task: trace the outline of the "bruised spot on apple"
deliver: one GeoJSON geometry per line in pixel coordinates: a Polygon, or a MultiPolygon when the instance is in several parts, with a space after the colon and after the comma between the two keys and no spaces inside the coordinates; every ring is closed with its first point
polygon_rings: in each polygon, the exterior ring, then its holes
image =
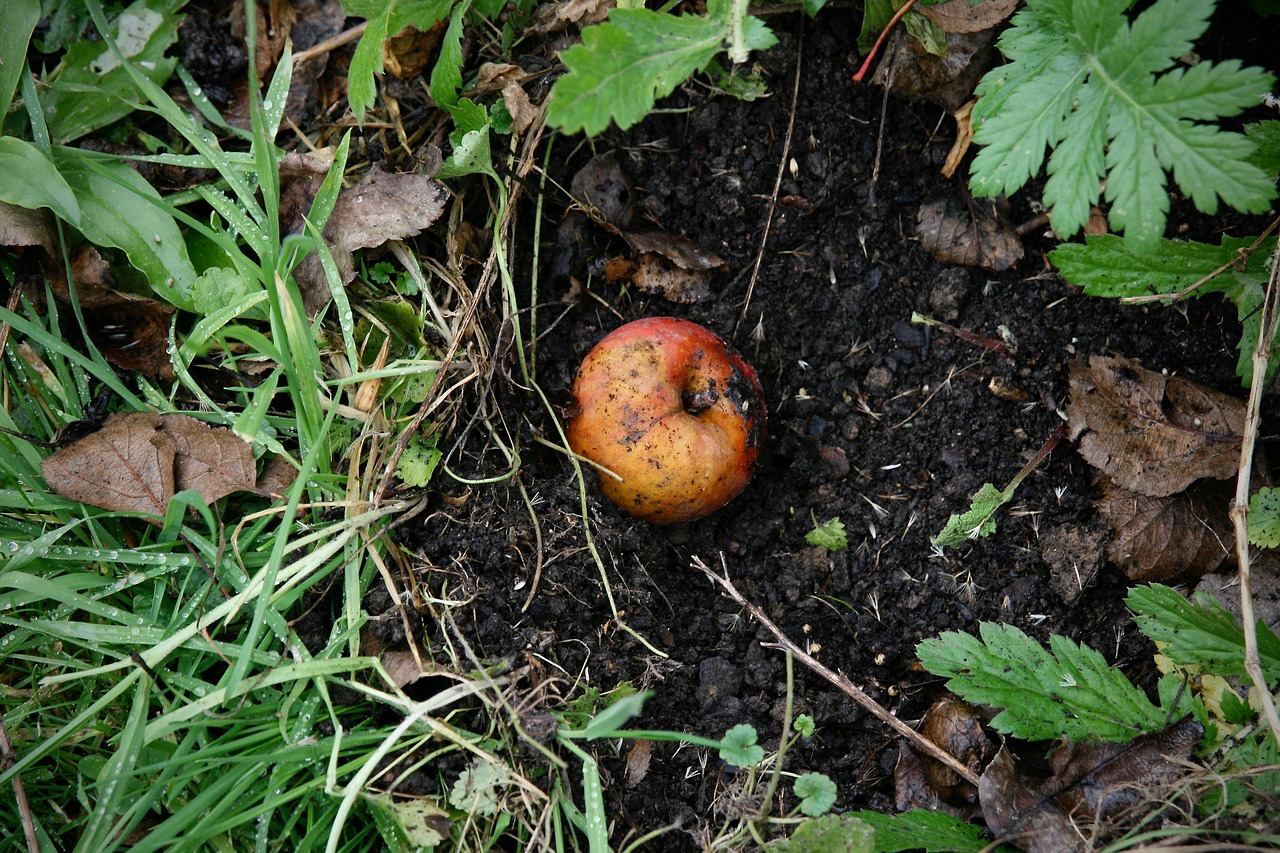
{"type": "Polygon", "coordinates": [[[651,317],[628,323],[606,336],[587,355],[577,373],[574,389],[576,403],[566,426],[569,445],[577,453],[618,476],[600,475],[601,492],[632,516],[657,524],[673,524],[701,518],[723,506],[747,486],[763,444],[765,413],[762,388],[754,370],[739,353],[711,331],[692,322],[670,317],[651,317]]]}

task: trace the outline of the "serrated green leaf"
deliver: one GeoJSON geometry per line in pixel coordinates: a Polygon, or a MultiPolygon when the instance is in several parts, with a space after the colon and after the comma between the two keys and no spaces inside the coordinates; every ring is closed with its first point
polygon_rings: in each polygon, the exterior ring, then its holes
{"type": "Polygon", "coordinates": [[[880,849],[876,844],[876,833],[868,823],[852,815],[827,815],[802,822],[785,841],[770,845],[769,850],[779,853],[871,853],[880,849]]]}
{"type": "Polygon", "coordinates": [[[1250,155],[1249,160],[1274,179],[1280,175],[1280,121],[1270,120],[1246,124],[1244,128],[1246,136],[1255,146],[1254,152],[1250,155]]]}
{"type": "Polygon", "coordinates": [[[840,551],[848,547],[848,539],[844,524],[836,517],[817,526],[806,534],[805,539],[808,544],[831,551],[840,551]]]}
{"type": "MultiPolygon", "coordinates": [[[[645,9],[614,9],[608,21],[583,29],[581,42],[560,55],[568,73],[556,81],[547,114],[548,123],[567,133],[582,131],[591,137],[602,132],[612,121],[624,130],[641,120],[654,106],[656,99],[668,95],[693,72],[703,68],[721,49],[734,27],[729,3],[708,3],[708,17],[693,15],[674,16],[645,9]]],[[[744,48],[757,49],[771,45],[774,37],[758,19],[748,17],[740,22],[744,48]]]]}
{"type": "Polygon", "coordinates": [[[982,622],[979,637],[951,631],[918,644],[917,654],[928,672],[948,678],[947,687],[967,701],[1004,709],[990,723],[997,731],[1027,740],[1062,738],[1075,741],[1087,738],[1123,742],[1144,733],[1158,731],[1165,725],[1165,712],[1151,703],[1122,673],[1110,668],[1099,652],[1058,635],[1050,636],[1051,653],[1014,626],[982,622]]]}
{"type": "Polygon", "coordinates": [[[1274,548],[1280,545],[1280,488],[1263,487],[1253,494],[1250,500],[1247,518],[1248,539],[1251,544],[1265,548],[1274,548]]]}
{"type": "Polygon", "coordinates": [[[962,513],[955,513],[950,516],[943,530],[931,540],[933,545],[940,547],[958,547],[968,540],[988,536],[996,531],[995,512],[1012,498],[1013,491],[1005,492],[997,489],[991,483],[985,483],[972,498],[970,508],[962,513]]]}
{"type": "Polygon", "coordinates": [[[922,850],[928,853],[979,853],[984,850],[993,853],[1005,853],[1010,849],[1002,846],[992,850],[990,840],[983,837],[983,828],[943,812],[918,809],[898,814],[887,814],[871,811],[852,812],[844,815],[864,822],[873,828],[875,853],[897,853],[909,850],[922,850]]]}
{"type": "Polygon", "coordinates": [[[974,142],[981,147],[971,167],[971,189],[980,196],[1014,192],[1039,172],[1050,150],[1044,197],[1055,231],[1066,238],[1084,226],[1104,176],[1111,223],[1133,246],[1150,249],[1163,233],[1169,204],[1166,172],[1202,212],[1214,214],[1220,201],[1243,212],[1263,213],[1276,193],[1270,176],[1248,159],[1255,146],[1247,137],[1209,124],[1255,105],[1274,82],[1269,73],[1229,60],[1218,64],[1203,62],[1189,69],[1173,67],[1207,27],[1214,0],[1157,0],[1129,21],[1127,0],[1030,0],[998,42],[1009,63],[986,74],[977,88],[978,102],[973,111],[974,142]]]}
{"type": "Polygon", "coordinates": [[[507,779],[493,764],[481,757],[475,757],[467,769],[462,771],[450,790],[449,804],[467,813],[491,816],[497,813],[501,805],[500,792],[509,784],[507,779]]]}
{"type": "MultiPolygon", "coordinates": [[[[48,80],[49,88],[40,95],[50,134],[55,142],[70,142],[114,122],[134,111],[143,99],[135,81],[106,42],[101,40],[78,39],[70,43],[58,71],[48,80]]],[[[163,56],[177,40],[177,28],[183,17],[176,12],[187,0],[136,0],[116,16],[112,23],[112,36],[125,58],[131,60],[139,72],[156,84],[164,84],[172,74],[177,60],[163,56]]]]}
{"type": "Polygon", "coordinates": [[[445,160],[437,177],[447,179],[473,174],[487,174],[497,178],[493,168],[490,138],[491,121],[486,108],[464,97],[450,111],[456,128],[450,135],[452,150],[449,157],[445,160]]]}
{"type": "Polygon", "coordinates": [[[466,13],[470,5],[470,0],[463,0],[451,12],[448,26],[440,44],[440,51],[438,59],[431,72],[428,88],[428,92],[437,105],[447,110],[458,104],[458,92],[462,85],[462,67],[463,63],[462,40],[466,13]]]}
{"type": "Polygon", "coordinates": [[[12,137],[1,137],[0,142],[0,173],[6,176],[0,184],[0,200],[27,209],[49,208],[59,217],[73,225],[79,225],[81,213],[75,194],[50,159],[29,142],[12,137]]]}
{"type": "Polygon", "coordinates": [[[438,450],[436,437],[425,439],[415,436],[410,442],[401,456],[395,474],[407,485],[414,488],[424,488],[429,484],[443,453],[438,450]]]}
{"type": "Polygon", "coordinates": [[[96,245],[122,249],[134,267],[144,274],[154,292],[162,299],[184,310],[193,310],[192,292],[197,276],[181,234],[173,218],[161,208],[162,200],[153,187],[133,169],[121,162],[97,157],[78,149],[55,147],[53,154],[55,165],[75,194],[82,213],[80,229],[88,240],[96,245]]]}
{"type": "Polygon", "coordinates": [[[747,724],[737,724],[726,731],[721,743],[719,757],[726,762],[738,767],[751,767],[760,763],[764,757],[764,750],[758,743],[758,735],[754,727],[747,724]]]}
{"type": "Polygon", "coordinates": [[[793,789],[795,794],[800,800],[800,811],[808,817],[817,817],[828,813],[836,801],[837,788],[834,782],[823,773],[805,773],[796,778],[793,789]]]}
{"type": "Polygon", "coordinates": [[[423,32],[447,16],[452,6],[452,0],[342,0],[344,11],[350,16],[366,18],[367,25],[352,57],[348,70],[348,102],[357,121],[362,123],[365,113],[376,99],[376,78],[384,72],[383,42],[409,25],[423,32]]]}
{"type": "MultiPolygon", "coordinates": [[[[1133,588],[1126,598],[1126,604],[1135,614],[1135,623],[1150,639],[1162,645],[1161,652],[1176,663],[1201,666],[1211,673],[1224,676],[1243,675],[1244,640],[1239,621],[1212,596],[1198,594],[1195,601],[1190,601],[1172,588],[1158,583],[1133,588]]],[[[1259,621],[1257,628],[1259,656],[1264,675],[1269,681],[1280,676],[1280,640],[1270,628],[1259,621]]]]}
{"type": "Polygon", "coordinates": [[[1276,238],[1260,241],[1251,253],[1246,251],[1255,241],[1248,239],[1224,237],[1219,246],[1198,242],[1159,240],[1151,250],[1138,250],[1128,241],[1112,235],[1087,236],[1085,244],[1062,244],[1050,253],[1049,258],[1069,282],[1083,286],[1087,295],[1115,298],[1178,293],[1200,282],[1193,296],[1221,293],[1235,304],[1242,327],[1242,335],[1238,345],[1237,373],[1247,388],[1253,375],[1251,357],[1259,331],[1258,309],[1269,272],[1266,266],[1275,248],[1276,238]],[[1220,274],[1206,281],[1215,271],[1220,274]]]}

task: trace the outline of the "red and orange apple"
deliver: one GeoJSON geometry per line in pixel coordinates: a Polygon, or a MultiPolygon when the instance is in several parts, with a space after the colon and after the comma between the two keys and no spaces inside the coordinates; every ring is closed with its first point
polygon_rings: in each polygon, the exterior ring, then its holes
{"type": "Polygon", "coordinates": [[[586,356],[577,374],[574,390],[576,403],[566,426],[570,448],[603,469],[599,483],[604,494],[631,515],[658,524],[672,524],[700,518],[721,507],[745,489],[763,445],[765,410],[761,385],[753,368],[716,334],[692,322],[669,317],[653,317],[630,322],[607,335],[586,356]]]}

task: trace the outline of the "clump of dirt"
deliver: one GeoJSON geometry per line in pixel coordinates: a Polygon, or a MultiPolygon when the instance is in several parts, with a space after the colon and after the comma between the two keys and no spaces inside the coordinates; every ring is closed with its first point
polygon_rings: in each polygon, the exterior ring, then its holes
{"type": "MultiPolygon", "coordinates": [[[[778,744],[786,686],[784,657],[761,643],[771,638],[689,565],[694,557],[725,568],[740,590],[814,657],[849,677],[905,720],[918,720],[942,686],[915,666],[915,643],[944,631],[974,631],[983,619],[1011,624],[1042,640],[1054,632],[1090,644],[1144,687],[1153,684],[1152,647],[1133,627],[1122,600],[1128,580],[1112,565],[1064,580],[1071,544],[1098,527],[1091,470],[1065,442],[1022,484],[993,536],[940,552],[929,541],[986,480],[1002,487],[1062,424],[1070,362],[1094,354],[1115,354],[1243,396],[1234,369],[1239,328],[1232,308],[1206,298],[1169,310],[1088,299],[1060,280],[1043,257],[1055,241],[1041,229],[1025,233],[1022,262],[1002,274],[939,264],[914,239],[921,204],[961,183],[939,175],[954,136],[954,121],[939,107],[883,98],[881,90],[853,83],[856,18],[841,12],[812,23],[774,19],[781,43],[757,59],[772,95],[747,103],[688,85],[641,125],[597,139],[594,151],[616,150],[651,227],[684,236],[725,260],[705,300],[680,303],[563,268],[539,281],[538,381],[552,393],[570,388],[579,360],[602,335],[626,321],[656,314],[686,317],[719,332],[751,360],[764,383],[769,411],[767,446],[754,481],[730,506],[704,520],[668,529],[637,522],[604,501],[589,481],[587,523],[608,571],[609,595],[586,545],[577,484],[567,458],[524,436],[519,484],[534,500],[543,548],[515,483],[466,489],[443,478],[427,513],[402,534],[426,587],[470,599],[454,616],[479,655],[529,665],[530,679],[561,679],[564,690],[631,684],[656,691],[639,724],[718,737],[733,724],[751,723],[768,749],[778,744]],[[850,548],[833,553],[806,544],[806,532],[837,516],[849,531],[850,548]],[[910,320],[914,311],[1008,346],[1006,355],[910,320]],[[632,633],[620,629],[611,615],[609,593],[632,633]],[[789,97],[799,62],[799,97],[789,97]]],[[[735,777],[708,752],[656,743],[644,778],[627,780],[624,757],[598,744],[615,839],[677,823],[662,849],[699,849],[715,827],[735,777]]],[[[839,785],[838,809],[892,809],[896,737],[826,681],[798,670],[794,711],[813,715],[819,731],[788,754],[789,769],[824,772],[839,785]]],[[[529,418],[533,432],[556,438],[549,416],[513,384],[501,399],[529,418]]],[[[551,165],[556,184],[565,188],[592,153],[584,146],[551,165]]],[[[1012,223],[1035,221],[1034,188],[1010,200],[1012,223]]],[[[1175,210],[1171,228],[1194,236],[1211,223],[1175,210]]],[[[544,258],[564,211],[544,206],[544,258]]],[[[496,460],[477,452],[459,464],[478,477],[496,460]]],[[[599,229],[586,235],[598,256],[607,257],[609,234],[599,229]]]]}

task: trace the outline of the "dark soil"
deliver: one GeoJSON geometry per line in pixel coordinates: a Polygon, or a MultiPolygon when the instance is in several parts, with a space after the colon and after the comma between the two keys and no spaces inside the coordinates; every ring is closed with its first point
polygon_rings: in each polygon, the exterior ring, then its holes
{"type": "MultiPolygon", "coordinates": [[[[916,665],[916,643],[945,631],[975,631],[982,620],[1012,624],[1043,640],[1055,632],[1089,644],[1145,687],[1153,684],[1152,646],[1133,626],[1122,601],[1129,581],[1110,564],[1082,592],[1045,545],[1065,533],[1098,529],[1089,468],[1064,441],[1022,486],[991,537],[940,553],[929,542],[983,483],[1006,484],[1062,423],[1069,362],[1095,353],[1121,354],[1244,397],[1234,370],[1239,330],[1232,307],[1210,297],[1171,309],[1129,307],[1085,297],[1059,279],[1043,256],[1056,242],[1039,227],[1025,236],[1025,258],[1002,274],[936,263],[914,239],[920,203],[953,184],[939,174],[955,124],[939,106],[882,98],[882,90],[849,81],[856,66],[856,15],[836,10],[800,28],[791,16],[771,21],[781,43],[757,58],[771,96],[745,103],[690,84],[638,127],[595,140],[594,151],[619,150],[652,222],[718,252],[728,263],[707,300],[681,305],[619,285],[571,294],[568,280],[540,276],[536,378],[552,394],[567,392],[580,359],[601,336],[626,320],[655,315],[685,316],[718,331],[753,362],[766,389],[769,422],[765,453],[751,486],[726,508],[701,521],[665,529],[634,520],[603,500],[590,477],[587,518],[625,624],[654,648],[618,627],[586,541],[573,469],[563,455],[531,440],[534,433],[559,441],[545,410],[513,382],[495,390],[511,424],[525,417],[518,481],[468,488],[442,477],[426,512],[401,533],[424,588],[471,603],[454,611],[458,630],[482,660],[506,661],[517,674],[527,717],[589,687],[606,692],[624,683],[655,691],[636,726],[718,736],[737,723],[753,725],[767,749],[777,746],[786,694],[785,655],[761,644],[773,638],[689,564],[696,558],[719,567],[796,642],[909,722],[918,719],[942,688],[916,665]],[[910,321],[915,311],[1017,348],[1007,356],[910,321]],[[805,544],[806,532],[836,516],[848,528],[849,548],[835,553],[805,544]],[[793,108],[795,115],[788,161],[757,281],[750,288],[793,108]],[[536,499],[538,536],[517,486],[536,499]],[[799,61],[799,98],[789,97],[799,61]]],[[[655,744],[646,776],[630,783],[615,744],[598,743],[614,842],[675,823],[660,850],[698,850],[721,822],[735,774],[705,750],[655,744]]],[[[897,737],[833,686],[797,665],[793,708],[814,717],[819,731],[787,755],[788,770],[824,772],[840,786],[837,808],[893,811],[897,737]]],[[[498,475],[507,465],[473,441],[451,453],[450,467],[469,478],[498,475]]],[[[563,187],[594,152],[561,139],[551,176],[563,187]]],[[[1169,232],[1216,240],[1222,224],[1175,208],[1169,232]]],[[[563,210],[546,205],[541,258],[546,270],[563,210]]],[[[1034,219],[1035,187],[1010,200],[1014,223],[1034,219]]],[[[424,631],[433,644],[447,637],[425,614],[424,631]]],[[[1236,235],[1257,234],[1262,226],[1247,220],[1231,227],[1236,235]]],[[[1237,37],[1220,47],[1228,56],[1247,56],[1237,37]]],[[[532,235],[532,206],[520,225],[532,235]]]]}

